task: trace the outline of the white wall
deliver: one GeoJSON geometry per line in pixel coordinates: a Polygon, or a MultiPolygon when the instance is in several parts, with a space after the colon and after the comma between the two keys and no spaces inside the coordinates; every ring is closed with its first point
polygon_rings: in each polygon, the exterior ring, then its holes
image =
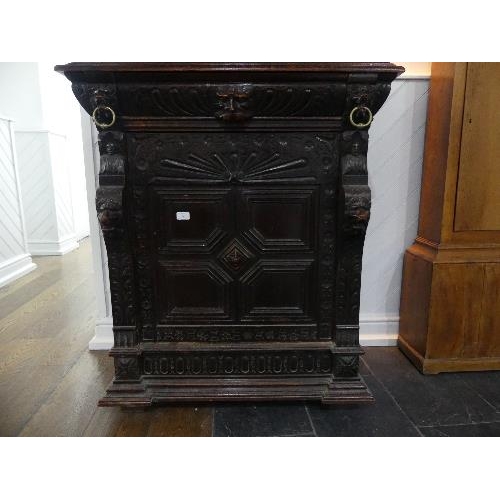
{"type": "Polygon", "coordinates": [[[390,96],[375,118],[371,128],[368,158],[369,182],[372,192],[372,210],[364,249],[361,294],[360,321],[360,342],[365,345],[395,345],[399,327],[399,307],[403,257],[405,249],[413,243],[417,233],[421,177],[423,157],[429,78],[413,78],[398,79],[393,83],[390,96]]]}
{"type": "Polygon", "coordinates": [[[71,83],[63,76],[53,71],[54,63],[39,63],[39,76],[42,98],[42,107],[45,119],[46,128],[52,132],[66,137],[66,168],[69,174],[71,194],[71,200],[74,224],[74,230],[78,240],[89,235],[89,215],[87,203],[85,172],[82,143],[81,139],[82,135],[80,115],[78,105],[75,106],[75,99],[71,89],[71,83]]]}
{"type": "Polygon", "coordinates": [[[42,107],[42,101],[39,76],[38,63],[0,63],[0,115],[9,117],[13,122],[14,130],[31,129],[45,129],[45,125],[42,107]]]}
{"type": "Polygon", "coordinates": [[[89,225],[79,109],[75,107],[70,82],[53,71],[53,65],[48,63],[0,63],[0,113],[8,113],[12,116],[17,137],[17,149],[21,179],[21,190],[25,203],[29,245],[32,253],[42,255],[59,255],[78,247],[76,241],[89,235],[89,225]],[[41,220],[41,212],[50,213],[53,218],[41,220]]]}
{"type": "MultiPolygon", "coordinates": [[[[385,104],[377,114],[370,130],[370,141],[368,159],[369,183],[372,190],[372,211],[364,249],[361,294],[360,323],[360,344],[365,345],[396,345],[399,324],[399,305],[404,251],[412,244],[417,232],[420,190],[429,81],[430,63],[397,63],[407,67],[407,72],[393,83],[391,92],[385,104]]],[[[90,349],[108,349],[113,343],[111,308],[109,304],[109,285],[104,247],[96,222],[91,238],[95,252],[96,282],[100,317],[97,322],[95,336],[89,344],[90,349]]],[[[88,116],[83,111],[82,118],[85,140],[88,182],[93,183],[98,169],[98,160],[95,131],[88,116]]],[[[89,195],[89,204],[94,204],[94,198],[89,195]]]]}
{"type": "Polygon", "coordinates": [[[14,135],[11,121],[5,118],[0,117],[0,247],[0,287],[4,286],[16,279],[28,273],[36,268],[27,249],[27,241],[22,202],[20,194],[19,181],[15,154],[14,135]]]}

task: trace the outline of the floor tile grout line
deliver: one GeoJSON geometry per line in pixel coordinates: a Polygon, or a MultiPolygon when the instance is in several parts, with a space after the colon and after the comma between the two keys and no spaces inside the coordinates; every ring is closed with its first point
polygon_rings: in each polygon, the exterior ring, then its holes
{"type": "Polygon", "coordinates": [[[212,407],[212,422],[211,437],[216,437],[218,436],[214,436],[215,432],[215,420],[216,408],[214,407],[212,407]]]}
{"type": "Polygon", "coordinates": [[[450,427],[455,426],[463,426],[479,424],[500,423],[500,413],[499,408],[490,402],[474,388],[467,379],[461,379],[462,383],[490,407],[498,414],[498,419],[475,422],[470,418],[470,422],[454,424],[440,423],[432,425],[417,425],[398,403],[392,394],[382,381],[375,374],[365,359],[361,358],[361,360],[369,371],[380,383],[402,411],[417,429],[424,428],[450,427]]]}
{"type": "Polygon", "coordinates": [[[284,438],[291,437],[319,437],[315,435],[317,434],[311,433],[301,433],[297,434],[282,434],[284,435],[279,434],[274,436],[268,436],[271,437],[280,437],[284,438]]]}
{"type": "Polygon", "coordinates": [[[426,425],[422,425],[418,427],[420,428],[435,428],[448,427],[469,426],[475,425],[494,424],[500,424],[500,419],[498,420],[474,422],[465,423],[451,424],[446,424],[426,425]]]}
{"type": "Polygon", "coordinates": [[[304,407],[310,423],[313,433],[314,437],[318,437],[316,430],[314,425],[308,408],[306,404],[304,404],[304,407]]]}
{"type": "Polygon", "coordinates": [[[423,433],[421,432],[419,428],[413,420],[404,410],[400,405],[392,394],[382,381],[377,377],[371,368],[365,360],[362,358],[360,359],[370,373],[381,385],[385,391],[397,407],[402,413],[409,421],[418,433],[420,437],[424,437],[423,433]]]}
{"type": "Polygon", "coordinates": [[[463,383],[470,389],[481,399],[488,405],[497,412],[498,412],[498,407],[493,404],[490,402],[477,391],[470,383],[467,379],[462,379],[463,383]]]}

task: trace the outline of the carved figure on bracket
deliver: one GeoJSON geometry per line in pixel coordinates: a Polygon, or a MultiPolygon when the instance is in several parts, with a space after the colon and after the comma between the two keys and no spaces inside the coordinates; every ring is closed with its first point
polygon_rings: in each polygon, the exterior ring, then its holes
{"type": "Polygon", "coordinates": [[[351,185],[345,187],[344,231],[349,234],[357,234],[364,235],[366,232],[370,216],[371,200],[370,189],[366,186],[359,186],[351,185]]]}
{"type": "Polygon", "coordinates": [[[344,153],[341,160],[341,170],[343,175],[367,175],[367,160],[368,136],[367,132],[361,131],[356,131],[343,134],[344,148],[344,153]]]}
{"type": "Polygon", "coordinates": [[[105,186],[98,189],[96,199],[96,208],[99,222],[104,235],[111,233],[121,228],[123,218],[122,207],[122,187],[109,187],[105,186]]]}
{"type": "Polygon", "coordinates": [[[100,169],[99,173],[103,175],[123,175],[125,172],[125,157],[123,153],[124,135],[120,132],[106,132],[99,135],[100,165],[100,169]]]}
{"type": "Polygon", "coordinates": [[[358,234],[364,237],[370,217],[371,199],[370,189],[367,184],[367,157],[368,133],[364,131],[346,132],[342,135],[343,145],[342,147],[343,153],[341,160],[341,169],[343,178],[344,206],[343,231],[348,234],[354,235],[358,234]]]}

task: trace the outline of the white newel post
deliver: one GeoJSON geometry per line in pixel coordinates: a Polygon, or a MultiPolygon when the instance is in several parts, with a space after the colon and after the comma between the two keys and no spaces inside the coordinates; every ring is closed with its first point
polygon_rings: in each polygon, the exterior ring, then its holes
{"type": "Polygon", "coordinates": [[[21,186],[25,213],[28,242],[28,247],[32,255],[62,255],[78,247],[74,226],[74,221],[72,208],[71,189],[66,151],[66,137],[46,130],[16,130],[16,140],[21,186]]]}
{"type": "Polygon", "coordinates": [[[26,231],[17,164],[14,134],[11,120],[0,116],[0,182],[1,186],[0,193],[0,287],[4,286],[35,269],[36,265],[32,261],[27,244],[26,231]]]}

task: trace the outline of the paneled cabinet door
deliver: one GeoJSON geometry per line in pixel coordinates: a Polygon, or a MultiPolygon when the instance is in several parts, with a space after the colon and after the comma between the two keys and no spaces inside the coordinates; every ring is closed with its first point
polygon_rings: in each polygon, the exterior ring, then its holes
{"type": "Polygon", "coordinates": [[[211,322],[283,322],[296,321],[311,322],[316,317],[314,312],[316,273],[316,209],[317,187],[313,185],[288,188],[273,186],[246,186],[173,187],[150,187],[150,232],[154,261],[152,277],[155,283],[155,307],[159,324],[211,322]]]}

